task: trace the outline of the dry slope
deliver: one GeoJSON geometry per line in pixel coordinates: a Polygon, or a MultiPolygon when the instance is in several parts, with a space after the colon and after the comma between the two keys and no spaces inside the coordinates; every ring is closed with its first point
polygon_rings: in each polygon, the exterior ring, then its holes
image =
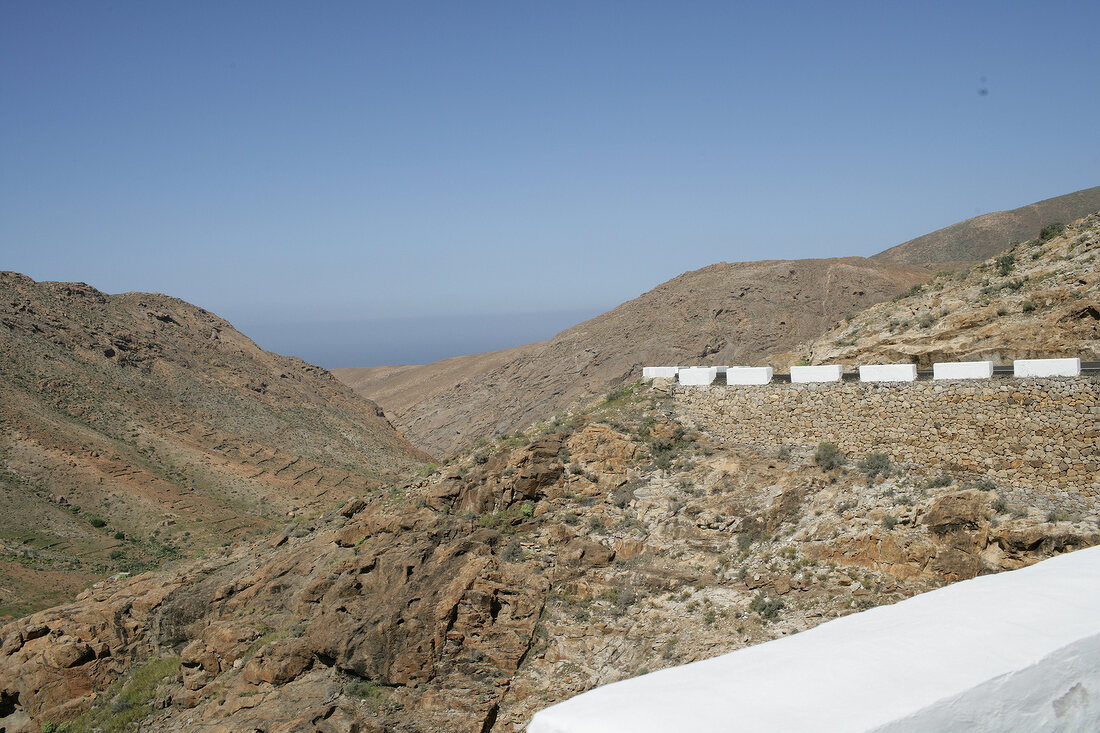
{"type": "Polygon", "coordinates": [[[876,260],[915,264],[971,262],[987,258],[1018,242],[1034,237],[1043,227],[1053,223],[1073,221],[1100,209],[1100,186],[1037,202],[1012,210],[989,213],[944,228],[901,244],[873,256],[876,260]]]}
{"type": "Polygon", "coordinates": [[[749,364],[815,336],[840,317],[890,297],[932,277],[926,269],[853,257],[815,260],[720,263],[682,275],[609,312],[574,327],[545,342],[488,354],[460,357],[421,367],[335,370],[334,374],[364,395],[380,402],[396,425],[416,444],[437,455],[446,455],[483,437],[524,429],[537,420],[597,395],[635,375],[642,364],[749,364]]]}
{"type": "Polygon", "coordinates": [[[1002,254],[951,276],[941,276],[905,296],[870,308],[799,349],[795,356],[817,363],[915,363],[927,369],[936,361],[989,359],[1004,365],[1017,358],[1079,357],[1085,360],[1100,360],[1100,275],[1096,261],[1100,253],[1100,214],[1093,214],[1068,225],[1061,233],[1031,239],[1002,254]]]}
{"type": "Polygon", "coordinates": [[[0,614],[25,612],[70,597],[90,580],[121,569],[134,569],[260,530],[292,511],[329,505],[383,481],[425,457],[393,430],[379,410],[318,367],[263,351],[223,319],[179,300],[156,294],[107,295],[81,283],[38,283],[16,273],[0,273],[0,614]]]}
{"type": "Polygon", "coordinates": [[[874,465],[875,472],[816,465],[812,446],[753,452],[712,443],[680,424],[673,405],[658,390],[620,390],[613,400],[539,434],[510,438],[391,492],[374,490],[326,516],[297,523],[275,540],[229,548],[155,574],[99,584],[72,604],[35,614],[0,628],[0,725],[11,733],[65,720],[90,707],[69,731],[113,730],[126,720],[141,720],[148,730],[518,733],[537,709],[602,683],[760,643],[853,611],[901,599],[947,582],[1022,565],[1100,540],[1095,516],[1048,516],[999,494],[989,482],[955,480],[911,466],[874,465]]]}

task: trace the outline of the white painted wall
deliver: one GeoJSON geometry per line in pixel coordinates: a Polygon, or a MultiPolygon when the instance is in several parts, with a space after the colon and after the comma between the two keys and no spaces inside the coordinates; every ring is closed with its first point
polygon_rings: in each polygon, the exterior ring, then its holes
{"type": "Polygon", "coordinates": [[[820,366],[791,366],[791,382],[796,383],[834,382],[841,381],[842,375],[842,365],[824,365],[820,366]]]}
{"type": "Polygon", "coordinates": [[[1100,546],[1065,554],[1020,570],[974,578],[889,605],[837,619],[807,631],[703,661],[663,670],[595,689],[535,714],[527,733],[714,733],[816,731],[823,733],[862,732],[973,731],[977,733],[1100,730],[1100,546]]]}
{"type": "Polygon", "coordinates": [[[969,361],[967,362],[933,363],[933,376],[934,380],[953,379],[987,379],[992,377],[993,371],[993,361],[969,361]]]}
{"type": "Polygon", "coordinates": [[[1014,360],[1014,377],[1056,377],[1060,376],[1071,377],[1080,376],[1081,362],[1079,358],[1065,359],[1038,359],[1014,360]]]}
{"type": "Polygon", "coordinates": [[[686,385],[708,385],[712,383],[716,377],[717,371],[716,367],[686,367],[679,369],[678,373],[679,383],[686,385]]]}
{"type": "Polygon", "coordinates": [[[770,383],[773,377],[773,370],[771,366],[765,367],[729,367],[726,372],[726,383],[730,385],[762,385],[770,383]]]}
{"type": "Polygon", "coordinates": [[[676,377],[680,367],[643,367],[643,379],[666,378],[674,378],[676,377]]]}
{"type": "Polygon", "coordinates": [[[868,365],[859,367],[859,376],[861,382],[900,382],[915,381],[918,375],[915,364],[890,364],[888,365],[868,365]]]}

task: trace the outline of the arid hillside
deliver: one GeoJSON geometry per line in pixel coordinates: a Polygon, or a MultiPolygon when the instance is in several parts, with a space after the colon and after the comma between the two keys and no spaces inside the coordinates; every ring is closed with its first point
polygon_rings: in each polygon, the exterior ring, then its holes
{"type": "Polygon", "coordinates": [[[482,438],[517,431],[544,417],[583,402],[636,375],[643,364],[752,364],[775,351],[788,349],[819,334],[839,318],[893,296],[933,277],[922,267],[883,263],[851,257],[817,260],[722,263],[680,275],[633,300],[543,342],[493,353],[453,358],[425,366],[334,370],[336,376],[385,408],[387,415],[415,444],[436,455],[445,456],[482,438]]]}
{"type": "Polygon", "coordinates": [[[19,619],[0,629],[0,727],[15,732],[71,720],[70,733],[117,730],[134,721],[160,731],[360,731],[375,733],[519,733],[536,710],[592,687],[791,634],[845,614],[898,600],[956,580],[1021,566],[1100,541],[1095,514],[1025,506],[984,476],[944,474],[938,467],[893,464],[886,456],[844,457],[809,444],[731,448],[682,423],[668,389],[634,384],[576,413],[458,457],[452,464],[387,490],[370,490],[327,515],[296,520],[279,537],[223,548],[160,572],[97,584],[74,603],[19,619]]]}
{"type": "Polygon", "coordinates": [[[999,364],[1009,364],[1015,358],[1079,357],[1086,361],[1100,359],[1100,216],[1095,213],[1061,228],[1054,226],[1024,243],[956,274],[941,276],[895,299],[867,309],[796,351],[792,360],[805,359],[815,363],[915,363],[926,369],[935,361],[990,359],[999,364]]]}
{"type": "Polygon", "coordinates": [[[106,295],[85,284],[36,282],[16,273],[0,273],[0,614],[24,613],[73,596],[85,584],[112,572],[143,568],[262,530],[291,513],[325,507],[384,482],[425,457],[393,430],[376,405],[360,397],[320,368],[263,351],[223,319],[179,300],[155,294],[106,295]]]}
{"type": "Polygon", "coordinates": [[[1012,210],[990,213],[960,222],[893,247],[872,257],[877,260],[913,264],[952,263],[968,263],[985,259],[1015,244],[1032,238],[1044,227],[1053,223],[1073,221],[1100,209],[1100,186],[1037,202],[1012,210]]]}

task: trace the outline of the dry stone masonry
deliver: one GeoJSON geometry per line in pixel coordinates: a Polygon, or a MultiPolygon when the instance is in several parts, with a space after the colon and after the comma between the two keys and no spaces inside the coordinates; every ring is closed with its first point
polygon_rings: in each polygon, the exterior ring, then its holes
{"type": "Polygon", "coordinates": [[[671,386],[676,402],[687,421],[723,444],[775,447],[833,442],[852,458],[862,458],[873,452],[887,453],[892,460],[940,470],[963,472],[992,478],[999,486],[1024,488],[1023,495],[1059,499],[1052,506],[1095,507],[1100,494],[1098,431],[1100,424],[1100,377],[1084,377],[957,381],[791,383],[744,386],[714,384],[703,387],[671,386]]]}

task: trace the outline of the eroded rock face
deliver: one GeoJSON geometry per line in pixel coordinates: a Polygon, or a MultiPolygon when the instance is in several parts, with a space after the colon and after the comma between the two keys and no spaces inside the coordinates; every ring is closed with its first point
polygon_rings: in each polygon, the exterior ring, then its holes
{"type": "Polygon", "coordinates": [[[900,599],[956,579],[1020,566],[1100,540],[1093,517],[1056,521],[959,480],[942,487],[918,467],[906,467],[883,481],[869,482],[857,471],[824,471],[812,462],[810,445],[783,457],[713,446],[655,406],[605,422],[585,418],[521,446],[496,446],[449,469],[348,503],[329,514],[167,571],[100,583],[66,606],[23,618],[0,629],[0,724],[13,731],[70,718],[91,706],[113,703],[102,690],[145,660],[178,655],[179,666],[154,693],[146,727],[159,730],[248,731],[519,731],[534,711],[585,689],[649,670],[699,659],[801,630],[844,613],[900,599]],[[653,455],[659,448],[668,459],[660,469],[653,455]]]}

